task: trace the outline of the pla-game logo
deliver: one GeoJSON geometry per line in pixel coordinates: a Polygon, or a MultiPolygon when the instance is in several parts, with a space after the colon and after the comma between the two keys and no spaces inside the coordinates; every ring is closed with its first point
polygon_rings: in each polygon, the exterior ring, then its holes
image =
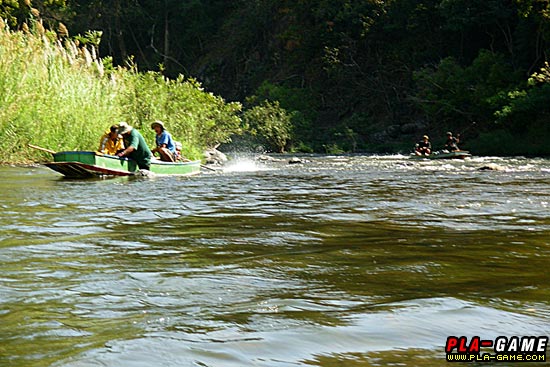
{"type": "Polygon", "coordinates": [[[546,351],[548,344],[549,336],[511,336],[513,337],[500,336],[493,340],[486,340],[482,339],[478,336],[474,336],[471,340],[464,336],[459,337],[455,336],[448,336],[445,347],[446,357],[447,362],[546,362],[546,351]]]}

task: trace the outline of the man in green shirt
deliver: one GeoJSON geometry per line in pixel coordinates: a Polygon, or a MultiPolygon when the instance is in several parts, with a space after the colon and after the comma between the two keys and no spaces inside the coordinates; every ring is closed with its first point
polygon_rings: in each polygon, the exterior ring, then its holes
{"type": "Polygon", "coordinates": [[[123,136],[125,145],[125,149],[117,155],[120,157],[127,157],[136,161],[140,169],[150,170],[152,154],[142,135],[137,130],[130,126],[125,122],[121,122],[119,125],[119,134],[123,136]]]}

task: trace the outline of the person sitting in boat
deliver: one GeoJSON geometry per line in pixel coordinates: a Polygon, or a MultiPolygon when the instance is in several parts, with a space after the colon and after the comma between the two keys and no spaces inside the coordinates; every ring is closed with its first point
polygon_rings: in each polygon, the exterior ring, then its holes
{"type": "Polygon", "coordinates": [[[166,129],[162,121],[157,120],[152,123],[151,127],[156,133],[156,147],[152,151],[152,153],[159,153],[161,161],[172,162],[176,162],[176,146],[174,141],[170,133],[166,129]]]}
{"type": "Polygon", "coordinates": [[[148,146],[143,137],[137,130],[130,126],[125,122],[121,122],[118,127],[118,132],[123,137],[126,148],[124,150],[117,154],[117,156],[130,158],[136,161],[140,169],[150,170],[150,167],[152,155],[151,151],[148,146]]]}
{"type": "Polygon", "coordinates": [[[452,132],[447,132],[447,139],[444,148],[445,149],[452,152],[453,151],[457,151],[461,149],[456,145],[460,142],[460,138],[459,140],[460,134],[455,137],[453,136],[452,132]]]}
{"type": "Polygon", "coordinates": [[[118,125],[113,125],[101,136],[98,152],[109,155],[115,155],[124,149],[123,139],[118,132],[118,125]]]}
{"type": "Polygon", "coordinates": [[[430,155],[432,150],[431,144],[427,135],[424,135],[422,140],[415,145],[415,154],[418,155],[430,155]]]}

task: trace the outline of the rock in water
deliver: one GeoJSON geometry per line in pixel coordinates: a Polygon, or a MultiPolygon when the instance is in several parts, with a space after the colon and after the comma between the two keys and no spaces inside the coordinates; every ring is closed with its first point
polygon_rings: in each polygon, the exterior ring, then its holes
{"type": "Polygon", "coordinates": [[[206,164],[215,164],[220,165],[224,164],[228,160],[226,155],[223,153],[214,148],[213,149],[209,149],[204,152],[204,156],[206,161],[206,164]]]}
{"type": "Polygon", "coordinates": [[[270,162],[277,161],[276,159],[267,155],[260,155],[255,158],[255,159],[259,161],[265,162],[269,161],[270,162]]]}
{"type": "Polygon", "coordinates": [[[300,158],[296,157],[292,157],[292,159],[291,157],[288,163],[291,164],[302,164],[303,162],[300,158]]]}
{"type": "Polygon", "coordinates": [[[138,177],[154,177],[157,175],[149,170],[141,169],[140,170],[134,173],[133,176],[138,177]]]}
{"type": "Polygon", "coordinates": [[[498,164],[489,163],[489,164],[482,166],[477,169],[480,171],[501,171],[505,170],[504,167],[497,165],[498,164]]]}

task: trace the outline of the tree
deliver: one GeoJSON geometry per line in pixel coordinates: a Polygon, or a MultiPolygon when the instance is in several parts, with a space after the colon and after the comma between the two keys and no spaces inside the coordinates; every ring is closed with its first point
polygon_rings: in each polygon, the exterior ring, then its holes
{"type": "Polygon", "coordinates": [[[268,149],[283,153],[287,144],[291,137],[291,125],[290,120],[291,116],[288,115],[285,110],[281,108],[278,102],[270,102],[265,100],[261,103],[246,111],[243,115],[243,120],[249,131],[252,136],[257,138],[257,141],[262,144],[266,144],[268,149]]]}
{"type": "Polygon", "coordinates": [[[16,0],[0,0],[0,18],[6,20],[9,27],[16,30],[20,29],[26,24],[33,20],[40,20],[46,24],[43,25],[51,29],[56,29],[60,21],[68,16],[66,0],[16,0]]]}
{"type": "Polygon", "coordinates": [[[514,71],[510,64],[506,64],[504,55],[493,53],[487,50],[481,50],[478,56],[471,65],[464,67],[460,66],[456,60],[450,57],[442,60],[436,68],[425,68],[415,73],[415,77],[418,87],[418,93],[413,99],[434,125],[438,123],[443,127],[452,125],[454,121],[470,122],[475,120],[489,122],[494,120],[493,113],[502,107],[503,100],[502,96],[516,85],[521,74],[514,71]]]}

